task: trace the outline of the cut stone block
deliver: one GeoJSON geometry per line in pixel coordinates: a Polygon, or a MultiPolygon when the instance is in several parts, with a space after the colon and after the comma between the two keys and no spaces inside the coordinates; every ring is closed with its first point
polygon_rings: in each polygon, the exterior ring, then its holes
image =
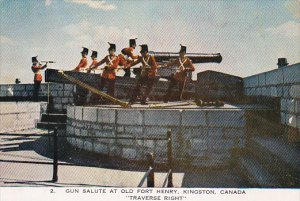
{"type": "Polygon", "coordinates": [[[143,133],[143,128],[140,126],[125,126],[125,133],[129,133],[138,134],[142,135],[143,133]]]}
{"type": "Polygon", "coordinates": [[[294,127],[295,129],[297,126],[297,122],[296,124],[297,119],[296,121],[296,115],[292,114],[287,114],[287,125],[290,126],[294,127]]]}
{"type": "Polygon", "coordinates": [[[86,121],[98,122],[97,121],[97,110],[98,112],[97,108],[91,107],[83,107],[83,115],[82,119],[86,121]]]}
{"type": "Polygon", "coordinates": [[[266,84],[266,73],[261,73],[263,74],[259,74],[258,77],[259,82],[259,86],[265,86],[266,84]]]}
{"type": "Polygon", "coordinates": [[[286,104],[287,104],[286,108],[287,106],[287,111],[290,113],[294,113],[295,112],[295,108],[296,102],[294,99],[287,99],[286,104]]]}
{"type": "Polygon", "coordinates": [[[286,113],[282,112],[281,113],[281,124],[285,124],[283,125],[287,124],[287,117],[286,113]]]}
{"type": "Polygon", "coordinates": [[[282,98],[280,101],[281,101],[281,106],[280,110],[283,111],[287,111],[287,99],[282,98]]]}
{"type": "Polygon", "coordinates": [[[282,69],[278,69],[264,73],[266,74],[266,85],[278,85],[284,83],[283,77],[283,73],[282,69]]]}
{"type": "Polygon", "coordinates": [[[101,123],[115,123],[115,112],[117,112],[113,109],[102,109],[100,110],[99,108],[98,113],[98,122],[101,123]]]}
{"type": "Polygon", "coordinates": [[[102,143],[100,143],[95,141],[94,144],[94,151],[97,153],[108,154],[109,151],[108,146],[102,143]]]}
{"type": "Polygon", "coordinates": [[[143,123],[143,116],[142,111],[138,110],[126,109],[121,109],[123,110],[118,110],[117,117],[117,123],[123,125],[142,125],[143,123]]]}
{"type": "Polygon", "coordinates": [[[202,110],[203,111],[182,111],[182,125],[185,126],[206,126],[206,112],[202,110]]]}
{"type": "Polygon", "coordinates": [[[246,123],[244,115],[244,111],[222,111],[216,110],[214,111],[210,111],[207,113],[208,119],[208,125],[214,127],[244,127],[246,123]]]}
{"type": "Polygon", "coordinates": [[[137,154],[136,150],[131,148],[123,148],[122,151],[122,156],[127,159],[132,160],[136,158],[137,154]]]}
{"type": "Polygon", "coordinates": [[[64,89],[64,84],[58,83],[51,83],[50,86],[50,91],[56,90],[54,91],[60,91],[64,89]]]}
{"type": "Polygon", "coordinates": [[[244,87],[255,87],[259,86],[258,77],[258,75],[252,75],[254,76],[246,77],[244,80],[244,87]]]}
{"type": "Polygon", "coordinates": [[[174,126],[178,125],[179,126],[181,122],[180,121],[181,112],[177,110],[145,110],[145,125],[165,126],[174,126]]]}
{"type": "Polygon", "coordinates": [[[294,64],[296,65],[291,65],[287,67],[283,68],[284,83],[287,84],[300,83],[300,64],[294,64]]]}
{"type": "Polygon", "coordinates": [[[278,95],[278,91],[277,87],[270,87],[270,96],[273,97],[280,97],[278,95]]]}
{"type": "Polygon", "coordinates": [[[91,141],[87,140],[84,142],[84,149],[88,151],[93,151],[93,143],[91,141]]]}
{"type": "Polygon", "coordinates": [[[83,108],[81,107],[75,107],[75,119],[78,120],[82,120],[83,116],[83,108]]]}
{"type": "Polygon", "coordinates": [[[74,87],[74,85],[70,84],[64,84],[64,90],[71,91],[73,91],[74,87]]]}
{"type": "Polygon", "coordinates": [[[300,99],[300,85],[294,85],[292,86],[291,86],[290,91],[290,95],[293,99],[294,98],[300,99]]]}

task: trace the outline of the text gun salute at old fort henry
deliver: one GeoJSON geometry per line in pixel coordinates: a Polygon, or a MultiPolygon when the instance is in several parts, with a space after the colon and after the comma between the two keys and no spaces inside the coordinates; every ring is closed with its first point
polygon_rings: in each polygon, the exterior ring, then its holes
{"type": "MultiPolygon", "coordinates": [[[[79,0],[14,1],[0,0],[1,10],[0,35],[1,39],[0,88],[0,174],[0,186],[59,186],[140,187],[247,188],[285,188],[300,189],[300,65],[299,61],[300,49],[300,4],[299,0],[281,1],[159,1],[115,1],[79,0]]],[[[198,191],[185,191],[183,196],[200,193],[215,194],[221,191],[198,191]]],[[[243,194],[247,191],[240,190],[222,191],[227,194],[243,194]]]]}

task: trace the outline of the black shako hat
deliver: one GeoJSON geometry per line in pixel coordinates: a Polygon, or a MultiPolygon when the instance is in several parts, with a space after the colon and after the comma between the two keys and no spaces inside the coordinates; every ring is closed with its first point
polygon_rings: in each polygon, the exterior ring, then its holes
{"type": "Polygon", "coordinates": [[[37,57],[37,56],[33,57],[32,58],[32,62],[38,62],[37,57]]]}
{"type": "Polygon", "coordinates": [[[283,67],[281,66],[286,66],[290,63],[287,63],[287,59],[285,58],[278,58],[278,62],[277,65],[283,67]]]}
{"type": "Polygon", "coordinates": [[[186,54],[186,48],[187,50],[186,46],[184,46],[180,44],[181,47],[179,53],[185,52],[186,54]]]}
{"type": "Polygon", "coordinates": [[[130,39],[129,42],[129,46],[132,47],[134,45],[136,45],[136,39],[138,38],[133,38],[135,39],[130,39]]]}
{"type": "Polygon", "coordinates": [[[113,44],[108,42],[108,43],[110,46],[108,49],[108,51],[112,50],[116,51],[116,44],[113,44]]]}
{"type": "Polygon", "coordinates": [[[141,53],[148,52],[148,45],[147,44],[143,44],[139,46],[141,46],[140,54],[141,53]]]}
{"type": "Polygon", "coordinates": [[[17,84],[21,83],[20,79],[18,78],[15,79],[15,84],[17,84]]]}
{"type": "Polygon", "coordinates": [[[82,46],[83,49],[81,53],[85,53],[87,55],[89,50],[87,49],[89,48],[83,47],[82,46]]]}
{"type": "Polygon", "coordinates": [[[91,57],[93,57],[97,58],[97,51],[92,51],[91,57]]]}

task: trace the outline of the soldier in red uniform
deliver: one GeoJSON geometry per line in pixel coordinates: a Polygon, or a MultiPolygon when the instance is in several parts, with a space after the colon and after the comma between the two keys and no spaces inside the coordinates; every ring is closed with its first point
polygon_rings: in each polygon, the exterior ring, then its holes
{"type": "Polygon", "coordinates": [[[36,57],[32,57],[32,66],[31,68],[35,75],[34,76],[34,84],[33,97],[33,101],[39,101],[39,92],[42,79],[42,77],[41,70],[47,67],[47,63],[43,66],[38,62],[37,57],[36,55],[36,57]]]}
{"type": "Polygon", "coordinates": [[[164,102],[167,103],[172,93],[172,89],[178,84],[179,84],[179,91],[178,100],[179,100],[182,93],[183,92],[185,83],[187,79],[187,72],[193,72],[195,69],[194,65],[193,65],[191,60],[185,55],[186,53],[186,46],[182,46],[181,44],[181,48],[179,52],[180,56],[175,60],[163,66],[164,67],[177,66],[177,68],[176,73],[171,75],[171,77],[168,89],[166,94],[164,97],[164,102]]]}
{"type": "MultiPolygon", "coordinates": [[[[97,55],[98,55],[97,51],[92,51],[92,53],[91,57],[92,61],[91,65],[87,68],[86,67],[87,73],[91,73],[92,69],[96,69],[94,68],[96,64],[97,66],[98,61],[97,60],[97,55]]],[[[94,103],[96,100],[94,99],[95,95],[92,95],[94,94],[90,92],[91,94],[89,101],[90,104],[94,103]]],[[[99,83],[95,83],[95,86],[99,86],[100,81],[100,78],[98,82],[99,82],[99,83]]]]}
{"type": "MultiPolygon", "coordinates": [[[[104,86],[105,87],[107,88],[107,92],[110,96],[114,96],[115,80],[116,74],[115,70],[116,70],[119,64],[119,60],[118,56],[115,55],[116,49],[116,45],[114,44],[109,43],[110,47],[108,49],[109,55],[106,56],[93,67],[90,69],[92,70],[105,63],[106,65],[104,68],[104,69],[101,76],[101,81],[98,87],[100,89],[98,90],[103,90],[104,86]]],[[[90,102],[94,103],[98,101],[99,97],[98,95],[94,94],[93,94],[91,98],[92,101],[90,102]]]]}
{"type": "Polygon", "coordinates": [[[94,66],[97,65],[98,61],[97,60],[97,53],[98,55],[97,51],[92,51],[92,53],[91,57],[92,61],[91,65],[87,68],[87,72],[90,73],[92,68],[93,70],[94,68],[94,66]]]}
{"type": "MultiPolygon", "coordinates": [[[[136,40],[137,38],[133,39],[130,39],[129,42],[129,47],[127,48],[123,48],[121,51],[121,55],[120,53],[119,57],[121,60],[125,60],[127,62],[125,63],[130,63],[139,58],[139,56],[134,54],[134,50],[136,46],[136,40]]],[[[123,68],[123,69],[125,72],[124,77],[130,77],[131,74],[130,69],[131,68],[123,68]]]]}
{"type": "MultiPolygon", "coordinates": [[[[74,101],[76,105],[82,105],[86,103],[87,96],[88,94],[88,90],[85,89],[77,85],[76,84],[76,89],[75,98],[74,96],[75,100],[74,101]]],[[[87,65],[87,58],[88,52],[89,50],[87,48],[83,47],[83,49],[81,53],[82,57],[78,65],[73,70],[73,71],[78,72],[82,71],[82,70],[86,69],[87,65]]]]}
{"type": "Polygon", "coordinates": [[[79,63],[73,70],[73,71],[80,72],[80,70],[85,69],[87,66],[87,58],[86,58],[88,54],[88,50],[89,51],[87,48],[83,47],[82,53],[81,51],[82,58],[79,63]]]}
{"type": "Polygon", "coordinates": [[[148,47],[146,44],[142,45],[141,46],[141,52],[140,50],[141,55],[138,59],[132,63],[128,64],[127,67],[128,68],[132,66],[139,64],[137,63],[142,63],[141,72],[139,79],[131,97],[129,103],[132,104],[136,101],[137,96],[140,94],[141,88],[145,85],[146,85],[146,89],[144,93],[141,98],[141,104],[145,105],[146,103],[147,105],[146,101],[151,91],[155,81],[155,78],[157,69],[157,65],[154,56],[149,55],[148,52],[148,47]]]}

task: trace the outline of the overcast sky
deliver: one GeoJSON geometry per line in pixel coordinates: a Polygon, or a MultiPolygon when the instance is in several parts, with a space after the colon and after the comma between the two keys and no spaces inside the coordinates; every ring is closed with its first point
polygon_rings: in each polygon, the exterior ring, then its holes
{"type": "MultiPolygon", "coordinates": [[[[150,50],[157,51],[179,51],[180,43],[186,45],[188,52],[215,53],[219,52],[223,57],[222,64],[199,64],[193,77],[199,72],[206,70],[213,70],[244,77],[265,71],[275,69],[278,57],[286,57],[290,64],[300,62],[300,1],[266,0],[262,1],[248,0],[219,0],[177,1],[173,0],[159,1],[141,0],[131,1],[127,0],[113,1],[79,0],[0,0],[1,13],[0,20],[0,52],[1,56],[0,71],[0,83],[12,83],[16,78],[20,78],[22,83],[32,82],[33,76],[31,69],[31,57],[37,55],[39,60],[55,60],[57,64],[49,64],[50,68],[70,70],[77,65],[81,57],[80,52],[82,46],[97,50],[99,59],[107,54],[108,42],[116,43],[118,52],[128,45],[128,38],[137,37],[137,44],[148,44],[150,50]]],[[[136,53],[140,52],[138,47],[136,53]]]]}

